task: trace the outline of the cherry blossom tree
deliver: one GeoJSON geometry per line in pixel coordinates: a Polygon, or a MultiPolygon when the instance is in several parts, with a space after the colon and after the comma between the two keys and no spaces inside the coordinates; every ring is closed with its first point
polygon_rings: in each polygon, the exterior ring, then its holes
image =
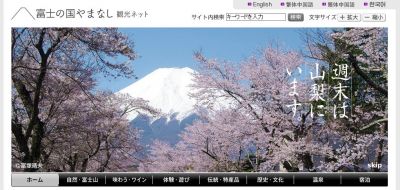
{"type": "MultiPolygon", "coordinates": [[[[291,81],[295,81],[295,72],[301,71],[301,65],[306,64],[299,53],[272,48],[266,48],[260,56],[251,57],[240,64],[221,62],[215,59],[207,59],[200,53],[194,55],[200,64],[200,71],[194,74],[195,80],[194,91],[192,96],[197,99],[199,108],[207,108],[202,115],[201,120],[186,128],[182,135],[182,141],[178,143],[179,147],[185,147],[186,152],[180,149],[170,148],[172,152],[180,151],[181,156],[185,157],[185,162],[179,162],[183,157],[169,156],[172,162],[180,166],[181,171],[190,168],[196,171],[275,171],[282,167],[289,171],[310,170],[315,170],[312,160],[312,155],[325,155],[330,153],[330,149],[323,144],[314,143],[312,132],[321,128],[318,121],[309,118],[310,111],[306,109],[307,98],[299,95],[289,96],[292,86],[291,81]],[[305,106],[294,109],[288,106],[295,100],[305,106]],[[187,155],[195,155],[193,158],[187,155]]],[[[161,146],[166,146],[166,143],[156,143],[151,152],[149,168],[154,167],[163,171],[170,169],[152,165],[152,163],[162,163],[167,153],[161,154],[157,153],[161,146]]],[[[307,85],[299,83],[296,88],[298,94],[307,94],[307,85]]]]}
{"type": "MultiPolygon", "coordinates": [[[[387,30],[383,28],[347,28],[331,31],[320,31],[305,35],[306,42],[308,49],[308,57],[325,62],[329,69],[339,64],[344,64],[349,65],[349,74],[352,78],[347,82],[347,86],[351,86],[352,97],[349,102],[351,105],[351,117],[345,121],[336,121],[331,118],[327,118],[327,122],[333,126],[334,132],[342,137],[336,146],[335,155],[333,161],[337,161],[342,164],[330,162],[329,167],[336,166],[334,170],[340,169],[354,171],[367,170],[359,165],[365,165],[365,161],[380,163],[387,162],[387,111],[388,107],[387,90],[387,30]]],[[[329,85],[333,85],[332,81],[323,81],[329,85]]],[[[379,168],[372,168],[372,171],[379,171],[379,168]]]]}
{"type": "Polygon", "coordinates": [[[158,141],[153,144],[148,160],[142,164],[141,171],[249,171],[257,172],[276,171],[374,171],[387,170],[387,168],[368,168],[368,162],[387,163],[387,51],[386,30],[379,28],[350,28],[319,33],[307,39],[308,55],[304,56],[298,53],[275,48],[265,48],[260,55],[251,57],[239,63],[235,63],[206,58],[200,53],[194,54],[200,65],[199,71],[194,74],[195,82],[191,96],[197,100],[200,119],[181,133],[181,141],[174,145],[158,141]],[[348,90],[338,93],[338,82],[333,80],[338,71],[336,67],[347,68],[346,77],[340,85],[348,90]],[[339,104],[338,95],[345,100],[347,113],[339,112],[333,105],[339,104]],[[312,94],[316,91],[326,91],[325,95],[320,97],[312,94]],[[350,92],[347,96],[343,92],[350,92]],[[313,80],[308,80],[308,75],[313,80]]]}
{"type": "Polygon", "coordinates": [[[43,142],[45,150],[43,156],[45,167],[50,171],[101,171],[131,171],[136,169],[138,153],[143,149],[139,144],[139,138],[140,134],[138,130],[130,126],[126,115],[130,110],[137,109],[151,113],[158,111],[148,107],[147,102],[141,99],[133,99],[126,95],[116,95],[109,93],[97,93],[94,104],[83,94],[67,101],[65,106],[59,109],[59,114],[54,119],[55,123],[48,128],[52,132],[47,135],[43,142]],[[132,103],[125,103],[130,101],[132,103]]]}
{"type": "MultiPolygon", "coordinates": [[[[12,32],[12,104],[13,162],[18,163],[39,163],[43,165],[42,171],[105,171],[111,168],[118,170],[126,170],[123,164],[131,164],[130,160],[135,158],[131,155],[139,150],[138,143],[138,132],[129,127],[129,122],[126,118],[126,114],[132,111],[142,111],[155,114],[159,111],[148,106],[147,102],[141,99],[134,99],[125,95],[115,95],[104,92],[98,92],[94,90],[96,83],[95,76],[116,77],[134,77],[131,63],[137,56],[133,48],[133,44],[127,37],[114,28],[14,28],[12,32]]],[[[36,171],[36,168],[27,168],[26,171],[36,171]]]]}

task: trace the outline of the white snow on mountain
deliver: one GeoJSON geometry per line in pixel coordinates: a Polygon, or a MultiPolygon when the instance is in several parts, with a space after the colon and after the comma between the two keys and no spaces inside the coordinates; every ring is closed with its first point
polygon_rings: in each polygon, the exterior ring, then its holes
{"type": "MultiPolygon", "coordinates": [[[[176,114],[176,119],[180,121],[194,112],[194,106],[196,102],[193,98],[189,97],[189,94],[192,90],[190,86],[193,82],[193,77],[192,75],[195,71],[190,68],[186,67],[184,68],[161,68],[157,69],[136,82],[119,91],[118,93],[127,93],[133,97],[142,98],[149,101],[150,106],[161,110],[165,114],[169,115],[176,114]]],[[[127,117],[131,120],[135,118],[138,114],[136,113],[132,113],[127,117]]]]}

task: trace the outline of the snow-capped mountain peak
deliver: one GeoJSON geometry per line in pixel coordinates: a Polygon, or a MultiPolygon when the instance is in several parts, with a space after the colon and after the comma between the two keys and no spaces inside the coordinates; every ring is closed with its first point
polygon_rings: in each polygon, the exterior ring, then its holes
{"type": "MultiPolygon", "coordinates": [[[[119,91],[118,93],[127,93],[133,97],[142,98],[149,101],[149,104],[153,107],[161,110],[165,114],[171,115],[176,113],[176,119],[180,120],[193,113],[194,110],[195,100],[188,95],[191,90],[190,84],[193,84],[193,77],[192,75],[195,71],[190,68],[187,67],[183,68],[159,68],[134,83],[119,91]]],[[[137,115],[137,113],[132,113],[127,117],[130,119],[134,119],[137,115]]]]}

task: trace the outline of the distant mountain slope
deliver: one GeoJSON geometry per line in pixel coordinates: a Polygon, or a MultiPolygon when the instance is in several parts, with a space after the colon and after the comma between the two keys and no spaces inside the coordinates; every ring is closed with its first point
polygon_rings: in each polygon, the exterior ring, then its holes
{"type": "Polygon", "coordinates": [[[163,116],[155,118],[146,115],[135,113],[131,113],[128,117],[131,121],[131,125],[141,130],[141,141],[143,145],[147,145],[151,144],[153,140],[158,139],[174,144],[179,141],[179,135],[187,125],[190,125],[198,117],[195,113],[194,106],[196,101],[188,96],[191,91],[190,85],[193,84],[193,78],[192,74],[196,71],[186,67],[184,68],[160,68],[152,72],[141,79],[118,92],[119,93],[127,93],[133,97],[142,98],[149,101],[149,104],[153,107],[159,109],[163,112],[163,116]]]}
{"type": "MultiPolygon", "coordinates": [[[[196,71],[186,67],[184,68],[160,68],[152,72],[136,82],[119,91],[119,93],[126,93],[134,97],[139,97],[149,101],[150,105],[161,110],[165,114],[170,116],[175,115],[177,120],[181,120],[190,115],[194,112],[195,100],[189,97],[188,93],[191,91],[190,85],[194,83],[192,74],[196,71]]],[[[139,115],[137,113],[133,113],[127,117],[132,120],[134,119],[139,115]]]]}

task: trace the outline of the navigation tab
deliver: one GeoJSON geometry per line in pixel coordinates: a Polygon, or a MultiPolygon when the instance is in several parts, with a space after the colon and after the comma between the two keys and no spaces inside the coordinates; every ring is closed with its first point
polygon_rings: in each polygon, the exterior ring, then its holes
{"type": "Polygon", "coordinates": [[[107,183],[105,183],[105,178],[106,174],[104,173],[60,173],[59,176],[59,185],[62,186],[103,186],[107,183]]]}
{"type": "Polygon", "coordinates": [[[235,186],[246,185],[246,175],[243,175],[239,173],[222,173],[218,174],[214,173],[209,173],[211,174],[201,174],[200,177],[200,185],[209,186],[222,186],[220,185],[227,186],[235,186]]]}
{"type": "Polygon", "coordinates": [[[161,173],[159,174],[155,174],[153,175],[154,181],[154,185],[159,186],[194,186],[199,185],[200,179],[199,175],[188,173],[161,173]]]}
{"type": "Polygon", "coordinates": [[[51,187],[58,186],[59,184],[59,174],[55,173],[50,174],[36,173],[13,173],[11,177],[12,177],[12,186],[17,187],[33,187],[37,186],[42,187],[51,187]]]}
{"type": "Polygon", "coordinates": [[[295,177],[294,184],[297,186],[335,186],[340,185],[340,174],[324,173],[301,173],[301,175],[296,175],[295,177]]]}
{"type": "Polygon", "coordinates": [[[105,185],[110,186],[149,186],[153,184],[153,175],[149,173],[108,173],[107,172],[106,177],[105,185]]]}
{"type": "Polygon", "coordinates": [[[341,183],[344,186],[388,186],[387,173],[364,173],[360,174],[354,173],[343,173],[342,175],[341,173],[342,178],[341,183]]]}
{"type": "Polygon", "coordinates": [[[252,173],[247,175],[247,179],[248,185],[253,186],[289,186],[294,185],[294,175],[290,173],[252,173]]]}

